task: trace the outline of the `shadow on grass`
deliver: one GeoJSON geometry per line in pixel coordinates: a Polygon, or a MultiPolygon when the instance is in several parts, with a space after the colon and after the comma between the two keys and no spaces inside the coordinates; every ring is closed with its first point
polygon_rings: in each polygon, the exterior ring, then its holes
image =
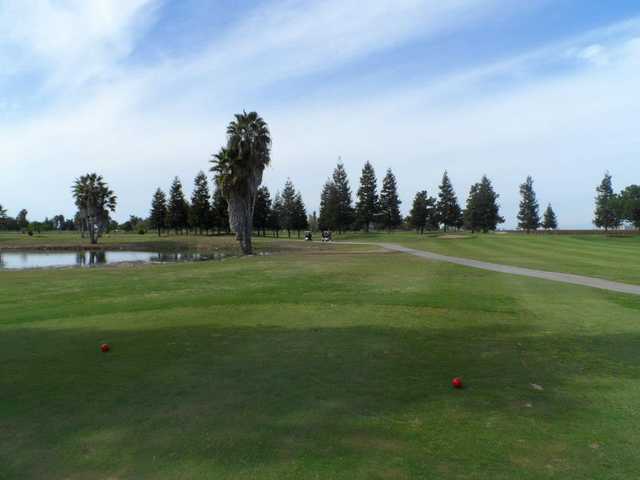
{"type": "Polygon", "coordinates": [[[7,330],[0,340],[3,369],[0,387],[0,478],[81,478],[100,472],[96,478],[158,478],[159,472],[177,472],[179,468],[204,468],[229,474],[269,468],[284,468],[292,462],[302,462],[308,470],[297,478],[332,469],[347,477],[352,468],[364,478],[375,478],[376,467],[402,457],[404,468],[429,472],[430,461],[424,454],[431,449],[440,452],[438,464],[450,457],[479,454],[490,446],[474,444],[473,435],[486,435],[485,418],[506,415],[510,428],[528,428],[527,418],[538,415],[538,422],[569,422],[574,413],[587,405],[587,386],[575,386],[574,379],[586,376],[604,376],[623,366],[628,377],[640,378],[638,340],[628,335],[588,337],[542,337],[519,327],[489,326],[463,329],[341,328],[288,329],[279,327],[230,328],[194,327],[126,331],[54,330],[7,330]],[[449,381],[461,374],[469,386],[464,391],[452,391],[449,381]],[[534,396],[541,409],[522,409],[523,402],[534,396]],[[105,340],[113,346],[111,353],[101,354],[97,346],[105,340]],[[533,392],[529,383],[544,385],[543,392],[533,392]],[[453,422],[463,435],[445,429],[453,422]],[[354,466],[368,464],[371,476],[354,466]],[[425,432],[437,432],[425,441],[425,432]]]}

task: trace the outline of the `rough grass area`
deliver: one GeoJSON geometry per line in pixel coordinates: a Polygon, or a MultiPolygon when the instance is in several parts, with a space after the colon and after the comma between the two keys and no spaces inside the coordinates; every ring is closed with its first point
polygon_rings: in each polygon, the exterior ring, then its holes
{"type": "Polygon", "coordinates": [[[339,240],[354,240],[397,243],[408,247],[430,251],[442,254],[543,270],[577,274],[636,284],[640,284],[640,235],[631,235],[579,234],[569,235],[535,234],[529,235],[517,233],[495,234],[462,234],[458,233],[417,235],[414,231],[393,233],[349,234],[335,237],[339,240]]]}
{"type": "Polygon", "coordinates": [[[640,298],[584,288],[424,261],[400,254],[355,252],[304,250],[313,247],[300,243],[302,250],[281,255],[236,258],[210,263],[0,273],[0,478],[5,479],[462,479],[636,479],[640,446],[640,298]],[[459,392],[450,387],[451,377],[462,375],[467,387],[459,392]],[[107,355],[99,352],[102,341],[114,347],[107,355]]]}

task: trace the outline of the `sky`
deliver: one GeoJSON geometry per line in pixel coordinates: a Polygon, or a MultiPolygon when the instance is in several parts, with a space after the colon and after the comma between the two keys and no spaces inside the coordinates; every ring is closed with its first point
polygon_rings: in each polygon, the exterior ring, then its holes
{"type": "Polygon", "coordinates": [[[256,110],[269,124],[273,138],[272,161],[263,180],[273,193],[289,178],[302,193],[308,210],[318,210],[320,190],[340,158],[346,167],[354,195],[364,161],[373,163],[380,183],[388,167],[397,175],[403,213],[408,213],[415,192],[426,189],[433,196],[446,169],[462,205],[472,184],[487,174],[498,192],[506,229],[515,227],[520,183],[531,174],[541,207],[552,203],[562,228],[591,228],[595,187],[609,170],[617,190],[640,181],[640,4],[637,0],[445,0],[307,0],[89,0],[0,0],[0,203],[13,215],[25,207],[31,219],[75,214],[70,187],[76,177],[94,171],[102,174],[118,196],[117,220],[148,215],[152,193],[159,187],[167,190],[174,176],[180,177],[189,196],[196,173],[209,170],[211,155],[225,143],[225,128],[236,112],[256,110]]]}

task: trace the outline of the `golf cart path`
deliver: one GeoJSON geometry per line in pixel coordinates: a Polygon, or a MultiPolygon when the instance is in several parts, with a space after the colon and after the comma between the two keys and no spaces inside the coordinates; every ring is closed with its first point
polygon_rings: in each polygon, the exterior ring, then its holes
{"type": "Polygon", "coordinates": [[[640,285],[634,285],[585,276],[557,272],[545,271],[486,262],[470,259],[443,255],[421,250],[414,249],[395,244],[387,243],[343,242],[337,243],[350,243],[357,244],[378,245],[388,250],[400,252],[430,260],[446,262],[465,266],[475,268],[497,272],[524,276],[590,287],[617,292],[640,295],[640,285]]]}

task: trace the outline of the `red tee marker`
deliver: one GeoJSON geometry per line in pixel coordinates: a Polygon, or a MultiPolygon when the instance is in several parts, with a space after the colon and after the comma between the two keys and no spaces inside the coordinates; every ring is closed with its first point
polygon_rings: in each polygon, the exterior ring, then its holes
{"type": "Polygon", "coordinates": [[[456,377],[452,379],[452,386],[457,389],[459,389],[463,388],[463,383],[461,379],[462,378],[456,377]]]}
{"type": "Polygon", "coordinates": [[[100,350],[105,353],[109,351],[110,349],[110,348],[109,344],[104,343],[100,345],[100,350]]]}

